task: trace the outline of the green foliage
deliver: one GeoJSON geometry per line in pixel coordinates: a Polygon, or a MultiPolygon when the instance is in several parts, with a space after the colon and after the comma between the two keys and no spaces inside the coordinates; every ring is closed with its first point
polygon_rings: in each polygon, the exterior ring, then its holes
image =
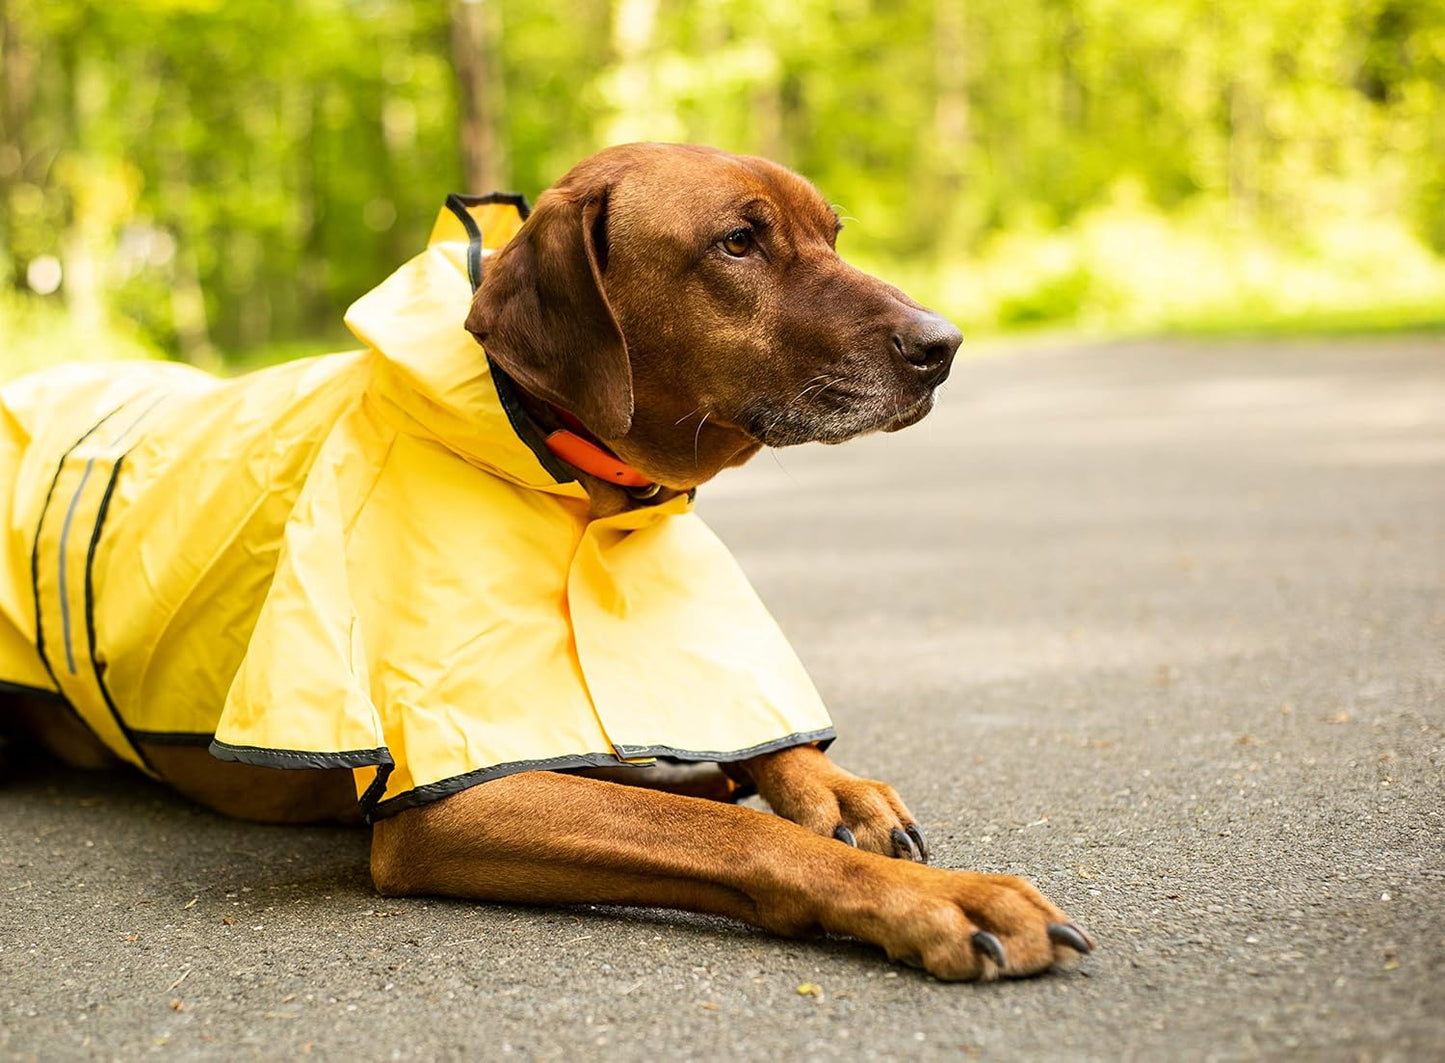
{"type": "MultiPolygon", "coordinates": [[[[1016,0],[1006,5],[940,0],[698,0],[482,0],[489,29],[474,58],[491,78],[480,97],[459,90],[457,28],[476,7],[459,0],[295,0],[287,4],[228,4],[215,0],[133,0],[129,4],[0,2],[0,284],[22,292],[30,264],[47,255],[64,263],[66,318],[7,296],[0,325],[70,331],[87,345],[114,329],[117,348],[152,348],[207,364],[346,343],[337,326],[345,305],[420,246],[444,194],[467,184],[459,129],[470,121],[493,129],[513,187],[534,196],[581,156],[626,139],[690,139],[775,157],[809,175],[848,218],[843,252],[979,330],[1065,325],[1093,329],[1307,326],[1311,321],[1414,322],[1445,317],[1445,0],[1016,0]]],[[[21,364],[11,345],[3,369],[21,364]]]]}
{"type": "Polygon", "coordinates": [[[4,338],[0,358],[0,383],[66,359],[110,360],[156,358],[163,354],[135,329],[111,323],[94,329],[78,328],[58,301],[37,298],[16,292],[0,290],[0,337],[4,338]]]}

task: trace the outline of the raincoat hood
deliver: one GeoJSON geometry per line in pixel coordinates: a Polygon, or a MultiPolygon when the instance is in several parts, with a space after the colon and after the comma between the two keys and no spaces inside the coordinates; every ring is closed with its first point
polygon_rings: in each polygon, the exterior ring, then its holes
{"type": "Polygon", "coordinates": [[[687,496],[591,520],[585,491],[544,447],[511,388],[463,326],[483,257],[515,235],[526,209],[517,197],[451,198],[427,249],[358,301],[345,318],[365,350],[282,365],[227,382],[168,364],[90,364],[43,372],[0,388],[0,684],[38,692],[71,707],[116,754],[149,771],[145,750],[156,743],[205,743],[220,758],[279,768],[353,768],[363,813],[379,817],[515,771],[670,760],[725,761],[833,737],[830,720],[805,672],[730,555],[692,511],[687,496]]]}
{"type": "Polygon", "coordinates": [[[475,286],[469,272],[513,238],[524,217],[520,204],[508,197],[466,209],[464,197],[452,196],[434,226],[427,249],[350,307],[344,319],[349,330],[381,358],[375,372],[374,394],[419,434],[431,437],[466,460],[521,485],[571,497],[585,497],[585,492],[562,466],[523,440],[533,432],[516,403],[510,381],[494,369],[474,338],[463,328],[475,286]]]}

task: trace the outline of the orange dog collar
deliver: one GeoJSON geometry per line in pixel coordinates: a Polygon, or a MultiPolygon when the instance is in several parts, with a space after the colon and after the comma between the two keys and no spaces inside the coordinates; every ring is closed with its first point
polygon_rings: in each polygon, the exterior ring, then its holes
{"type": "Polygon", "coordinates": [[[644,497],[656,492],[659,486],[638,470],[623,461],[591,437],[591,433],[571,414],[554,406],[554,410],[569,428],[554,430],[545,437],[545,444],[550,452],[564,462],[596,478],[632,489],[652,489],[645,492],[644,497]]]}
{"type": "Polygon", "coordinates": [[[600,446],[591,442],[574,432],[565,429],[552,432],[545,437],[545,443],[549,451],[563,461],[588,474],[608,482],[631,488],[644,488],[656,486],[653,481],[600,446]]]}

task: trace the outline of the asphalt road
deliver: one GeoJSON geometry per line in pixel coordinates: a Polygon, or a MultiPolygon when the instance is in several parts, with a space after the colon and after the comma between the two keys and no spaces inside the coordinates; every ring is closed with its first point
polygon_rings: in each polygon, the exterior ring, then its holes
{"type": "Polygon", "coordinates": [[[1101,949],[1071,971],[1030,981],[975,987],[941,984],[853,942],[782,942],[732,923],[665,912],[551,911],[376,897],[367,884],[364,832],[248,826],[220,820],[132,776],[84,777],[27,765],[0,786],[0,1058],[573,1059],[1265,1059],[1416,1060],[1445,1058],[1445,592],[1445,340],[1433,338],[1250,345],[1141,343],[975,358],[960,363],[937,414],[907,433],[762,457],[705,491],[701,508],[741,558],[828,696],[841,736],[833,752],[847,767],[893,781],[925,824],[943,865],[1025,873],[1096,935],[1101,949]]]}

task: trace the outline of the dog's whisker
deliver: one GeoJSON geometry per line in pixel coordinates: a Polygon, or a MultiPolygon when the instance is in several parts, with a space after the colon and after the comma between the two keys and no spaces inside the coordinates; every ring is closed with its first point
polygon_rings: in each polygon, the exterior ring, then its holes
{"type": "Polygon", "coordinates": [[[696,468],[699,463],[699,451],[700,435],[703,426],[710,416],[711,411],[709,411],[700,419],[695,433],[694,444],[694,467],[696,468]]]}
{"type": "Polygon", "coordinates": [[[727,466],[731,461],[745,450],[754,445],[753,441],[750,440],[727,455],[722,462],[723,466],[727,466]]]}
{"type": "Polygon", "coordinates": [[[806,382],[800,391],[787,405],[790,407],[806,395],[809,390],[821,383],[827,381],[827,374],[819,374],[806,382]]]}
{"type": "Polygon", "coordinates": [[[764,430],[763,435],[769,435],[793,412],[796,407],[809,393],[815,389],[820,393],[829,387],[841,382],[843,378],[831,378],[826,374],[820,374],[808,380],[796,396],[787,402],[764,430]]]}
{"type": "Polygon", "coordinates": [[[792,474],[783,464],[776,449],[770,447],[767,451],[779,468],[794,486],[798,485],[796,479],[792,474]]]}

